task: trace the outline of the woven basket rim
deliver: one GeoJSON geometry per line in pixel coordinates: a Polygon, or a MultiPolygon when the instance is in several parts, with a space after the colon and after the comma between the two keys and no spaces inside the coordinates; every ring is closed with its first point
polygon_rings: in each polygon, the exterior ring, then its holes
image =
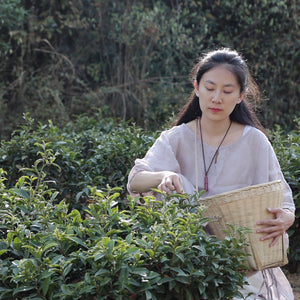
{"type": "MultiPolygon", "coordinates": [[[[264,183],[249,186],[221,193],[201,198],[201,197],[197,200],[201,202],[201,201],[206,202],[206,201],[211,199],[216,200],[216,198],[227,198],[236,196],[236,197],[240,196],[244,194],[248,194],[252,192],[257,192],[264,191],[268,188],[271,188],[276,186],[280,186],[281,190],[283,188],[282,185],[282,181],[280,180],[277,180],[264,183]]],[[[235,198],[231,200],[233,201],[237,198],[235,198]]]]}

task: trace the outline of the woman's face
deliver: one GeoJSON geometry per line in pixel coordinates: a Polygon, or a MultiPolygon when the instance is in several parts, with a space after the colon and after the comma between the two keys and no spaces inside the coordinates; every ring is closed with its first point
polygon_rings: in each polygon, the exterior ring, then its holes
{"type": "Polygon", "coordinates": [[[240,86],[234,73],[228,70],[225,65],[221,65],[211,69],[205,73],[203,75],[199,83],[199,85],[195,84],[195,90],[196,94],[199,98],[199,102],[202,113],[202,117],[217,121],[219,120],[228,119],[230,114],[231,114],[237,104],[241,102],[244,95],[244,93],[240,93],[240,86]]]}

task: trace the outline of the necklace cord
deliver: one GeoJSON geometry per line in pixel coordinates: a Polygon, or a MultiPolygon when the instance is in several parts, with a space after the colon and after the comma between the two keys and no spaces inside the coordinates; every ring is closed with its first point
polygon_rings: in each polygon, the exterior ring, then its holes
{"type": "Polygon", "coordinates": [[[201,124],[201,120],[199,117],[198,120],[200,131],[201,140],[202,152],[203,161],[205,174],[204,185],[205,183],[205,190],[208,191],[208,176],[207,178],[208,173],[217,154],[230,129],[232,124],[232,120],[230,120],[230,122],[229,126],[226,131],[223,137],[214,154],[213,158],[212,158],[210,163],[208,169],[206,169],[206,163],[205,159],[204,148],[202,132],[201,124]]]}

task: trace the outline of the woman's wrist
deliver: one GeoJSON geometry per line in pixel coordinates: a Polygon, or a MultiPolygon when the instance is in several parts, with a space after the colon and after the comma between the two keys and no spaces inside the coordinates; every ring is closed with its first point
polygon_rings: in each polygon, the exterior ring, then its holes
{"type": "Polygon", "coordinates": [[[173,173],[174,172],[166,171],[153,172],[149,171],[142,171],[135,174],[130,183],[130,186],[133,191],[138,192],[147,192],[151,190],[151,188],[157,188],[157,187],[161,182],[163,178],[169,174],[173,173]]]}
{"type": "Polygon", "coordinates": [[[288,208],[283,208],[283,210],[289,213],[290,213],[295,216],[295,212],[292,210],[288,208]]]}

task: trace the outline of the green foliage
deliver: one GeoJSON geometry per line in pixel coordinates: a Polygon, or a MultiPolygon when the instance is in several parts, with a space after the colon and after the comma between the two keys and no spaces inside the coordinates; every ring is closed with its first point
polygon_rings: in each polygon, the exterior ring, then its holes
{"type": "MultiPolygon", "coordinates": [[[[96,119],[82,116],[72,123],[68,123],[62,130],[49,121],[46,125],[36,124],[32,118],[27,115],[24,116],[26,124],[16,131],[10,141],[1,141],[0,154],[0,165],[8,174],[8,186],[12,187],[18,179],[20,168],[30,168],[38,158],[38,154],[41,150],[40,145],[44,145],[47,150],[51,149],[56,157],[56,162],[60,166],[60,170],[47,165],[47,178],[49,185],[60,193],[59,200],[65,198],[79,209],[81,202],[85,203],[87,196],[86,189],[88,185],[95,185],[102,188],[108,184],[113,187],[117,186],[123,188],[122,196],[125,194],[128,174],[137,157],[143,157],[148,148],[152,145],[158,133],[147,133],[137,126],[129,126],[125,122],[104,118],[99,114],[96,119]]],[[[27,174],[31,172],[26,169],[27,174]]]]}
{"type": "Polygon", "coordinates": [[[280,124],[283,128],[291,129],[293,125],[291,115],[299,115],[298,103],[299,93],[298,75],[299,63],[299,7],[294,0],[246,1],[239,0],[213,1],[167,1],[155,0],[147,1],[99,0],[41,1],[5,0],[0,3],[0,45],[1,49],[0,74],[0,138],[8,137],[21,121],[23,112],[30,112],[34,118],[45,123],[50,117],[57,125],[63,125],[79,114],[93,115],[95,107],[109,106],[109,116],[121,118],[125,120],[133,119],[136,123],[147,129],[157,129],[185,102],[193,87],[188,78],[191,67],[201,53],[219,47],[232,47],[241,52],[247,60],[266,98],[272,100],[262,104],[262,112],[260,117],[265,125],[280,124]]]}
{"type": "Polygon", "coordinates": [[[286,179],[292,189],[293,193],[294,200],[296,207],[296,220],[293,226],[290,228],[289,233],[292,238],[290,240],[290,245],[289,258],[291,263],[289,265],[290,270],[295,272],[300,262],[300,251],[299,247],[300,233],[300,149],[300,119],[295,119],[296,129],[291,131],[287,136],[279,125],[273,132],[270,132],[270,137],[272,141],[274,149],[276,153],[283,172],[286,179]]]}
{"type": "MultiPolygon", "coordinates": [[[[46,125],[38,124],[28,115],[24,116],[26,124],[16,131],[10,141],[1,141],[0,154],[0,166],[7,174],[6,186],[13,188],[19,180],[21,168],[26,176],[31,176],[31,168],[39,158],[39,152],[52,151],[59,168],[53,165],[47,165],[45,171],[47,175],[45,179],[53,190],[58,193],[55,198],[56,204],[64,199],[72,208],[76,208],[82,215],[89,198],[89,186],[96,186],[101,189],[105,189],[107,185],[121,188],[120,194],[122,199],[126,198],[126,187],[128,174],[133,165],[136,158],[144,157],[147,150],[154,142],[160,132],[147,132],[136,126],[129,126],[127,123],[104,117],[100,112],[96,118],[90,118],[86,116],[80,116],[73,122],[68,123],[62,130],[50,121],[46,125]]],[[[287,135],[279,125],[274,131],[269,132],[274,148],[286,179],[292,189],[296,208],[296,214],[297,218],[294,225],[289,229],[290,241],[289,257],[290,261],[289,267],[292,271],[296,270],[300,262],[299,249],[300,228],[299,230],[300,211],[299,172],[300,168],[299,135],[300,128],[299,119],[295,119],[295,129],[287,135]]],[[[44,198],[52,198],[47,193],[44,198]]]]}
{"type": "Polygon", "coordinates": [[[106,191],[99,190],[95,187],[89,187],[89,196],[90,202],[83,217],[77,209],[71,209],[64,201],[54,204],[57,193],[48,187],[46,170],[49,166],[58,167],[55,163],[55,154],[44,145],[39,145],[42,150],[38,159],[30,170],[22,170],[32,174],[20,176],[14,188],[5,188],[5,173],[1,168],[0,193],[0,264],[0,299],[94,299],[170,299],[229,299],[238,294],[238,288],[244,284],[245,241],[242,229],[231,227],[232,231],[223,242],[206,235],[203,229],[207,219],[202,217],[203,207],[193,206],[188,202],[193,199],[186,195],[166,196],[165,204],[150,197],[143,197],[144,206],[137,204],[137,199],[128,197],[125,210],[120,210],[119,188],[110,188],[106,191]]]}
{"type": "Polygon", "coordinates": [[[27,11],[23,8],[20,0],[3,0],[1,4],[0,17],[1,34],[0,43],[0,57],[8,59],[15,49],[20,46],[24,42],[23,38],[26,34],[23,29],[23,27],[25,20],[27,11]]]}

